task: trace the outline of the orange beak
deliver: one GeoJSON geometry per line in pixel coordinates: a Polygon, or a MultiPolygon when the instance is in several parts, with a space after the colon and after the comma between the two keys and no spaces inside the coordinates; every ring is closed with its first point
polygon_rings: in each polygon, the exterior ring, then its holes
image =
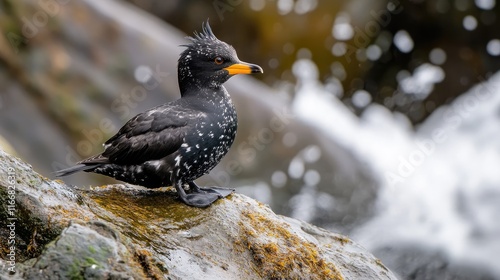
{"type": "Polygon", "coordinates": [[[239,62],[231,65],[223,69],[229,72],[229,75],[244,74],[246,74],[263,73],[263,69],[260,66],[253,64],[243,62],[239,62]]]}

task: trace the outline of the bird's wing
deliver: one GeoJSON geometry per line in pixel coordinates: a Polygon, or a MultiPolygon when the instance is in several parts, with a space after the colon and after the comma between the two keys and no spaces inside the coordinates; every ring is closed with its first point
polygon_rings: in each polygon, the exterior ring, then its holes
{"type": "Polygon", "coordinates": [[[130,120],[121,128],[117,134],[105,142],[105,149],[100,158],[107,158],[111,163],[124,164],[136,164],[151,160],[160,159],[176,151],[182,145],[184,137],[189,129],[190,125],[194,123],[201,113],[173,106],[163,107],[159,106],[136,116],[130,120]]]}

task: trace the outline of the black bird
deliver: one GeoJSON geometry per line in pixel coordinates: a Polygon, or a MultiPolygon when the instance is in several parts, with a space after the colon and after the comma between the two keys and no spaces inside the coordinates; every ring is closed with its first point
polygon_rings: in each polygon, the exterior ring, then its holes
{"type": "Polygon", "coordinates": [[[187,47],[182,53],[178,61],[178,76],[181,98],[151,109],[132,118],[115,135],[104,143],[105,152],[79,162],[76,166],[56,172],[57,178],[80,171],[99,173],[126,182],[151,188],[174,185],[181,200],[188,205],[205,208],[218,199],[226,196],[235,190],[222,188],[202,188],[197,186],[194,180],[207,173],[216,166],[228,151],[234,141],[237,129],[237,115],[229,94],[222,84],[235,74],[263,73],[262,68],[257,65],[241,62],[232,46],[216,38],[207,22],[202,25],[203,32],[187,38],[192,42],[183,46],[187,47]],[[192,193],[186,193],[183,187],[188,184],[192,193]]]}

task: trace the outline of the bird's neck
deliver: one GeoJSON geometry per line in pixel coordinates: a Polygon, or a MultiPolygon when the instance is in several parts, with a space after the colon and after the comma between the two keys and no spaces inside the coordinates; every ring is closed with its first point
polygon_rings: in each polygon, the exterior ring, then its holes
{"type": "Polygon", "coordinates": [[[180,91],[182,99],[191,99],[204,100],[204,104],[214,104],[214,106],[219,106],[216,104],[221,104],[231,102],[230,97],[226,89],[222,85],[215,87],[198,86],[196,83],[191,83],[184,87],[180,85],[180,91]]]}
{"type": "Polygon", "coordinates": [[[206,88],[208,89],[217,90],[221,87],[221,84],[213,82],[209,80],[197,76],[191,72],[183,73],[181,69],[178,78],[178,82],[181,94],[181,95],[186,94],[193,92],[199,91],[206,88]]]}
{"type": "Polygon", "coordinates": [[[187,68],[180,67],[179,70],[178,81],[181,97],[193,96],[197,96],[201,98],[223,98],[227,97],[227,92],[222,85],[222,84],[202,77],[198,77],[195,73],[192,72],[187,68]]]}
{"type": "Polygon", "coordinates": [[[187,83],[179,83],[181,97],[186,97],[191,96],[189,97],[212,98],[217,97],[221,98],[225,97],[225,92],[227,92],[222,85],[204,85],[195,81],[191,81],[187,83]]]}
{"type": "Polygon", "coordinates": [[[224,116],[232,116],[236,121],[236,110],[234,105],[229,95],[223,86],[219,91],[211,91],[205,90],[196,95],[190,94],[182,96],[179,102],[186,104],[190,108],[194,110],[202,112],[214,119],[220,118],[224,118],[224,116]]]}

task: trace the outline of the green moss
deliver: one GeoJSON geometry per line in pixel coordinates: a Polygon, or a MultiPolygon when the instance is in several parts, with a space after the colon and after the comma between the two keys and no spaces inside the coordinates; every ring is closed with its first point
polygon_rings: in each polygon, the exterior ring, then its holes
{"type": "Polygon", "coordinates": [[[112,213],[124,219],[132,225],[141,228],[149,225],[142,221],[160,220],[167,220],[180,229],[186,229],[191,227],[195,224],[199,224],[203,216],[203,212],[201,209],[188,206],[182,203],[176,199],[176,194],[169,191],[147,191],[130,194],[125,191],[113,189],[114,190],[92,193],[89,196],[101,206],[112,213]]]}
{"type": "Polygon", "coordinates": [[[81,267],[80,261],[76,260],[71,264],[67,277],[73,280],[84,280],[84,278],[82,274],[81,273],[80,267],[81,267]]]}
{"type": "Polygon", "coordinates": [[[98,264],[100,263],[93,258],[91,257],[85,257],[85,261],[84,266],[88,266],[97,265],[97,267],[102,267],[98,264]]]}
{"type": "MultiPolygon", "coordinates": [[[[158,240],[157,236],[163,234],[167,234],[172,230],[185,230],[193,227],[199,224],[207,218],[207,212],[202,209],[190,207],[179,201],[175,192],[167,189],[157,190],[140,190],[130,191],[115,188],[108,190],[95,190],[88,193],[89,197],[110,213],[122,218],[117,222],[113,216],[106,216],[105,213],[94,213],[100,218],[113,224],[117,224],[123,229],[122,233],[143,245],[147,245],[158,240]]],[[[169,244],[160,244],[163,246],[169,244]]]]}

